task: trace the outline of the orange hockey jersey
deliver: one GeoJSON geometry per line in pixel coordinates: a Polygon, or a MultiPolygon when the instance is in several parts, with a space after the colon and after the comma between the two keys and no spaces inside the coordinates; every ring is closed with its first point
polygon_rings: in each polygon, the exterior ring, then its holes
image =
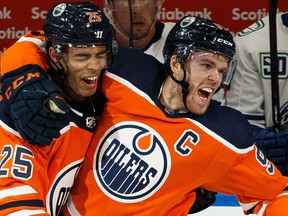
{"type": "MultiPolygon", "coordinates": [[[[275,199],[277,195],[281,194],[285,197],[284,189],[287,185],[288,178],[281,175],[277,169],[253,144],[253,139],[250,129],[250,125],[239,112],[230,108],[220,106],[218,102],[212,101],[206,113],[202,116],[189,113],[178,113],[161,105],[159,97],[163,80],[159,71],[162,71],[161,66],[151,57],[128,48],[120,48],[116,57],[113,67],[104,75],[103,84],[103,91],[108,99],[104,112],[101,116],[98,126],[94,134],[86,156],[67,202],[67,206],[64,210],[64,215],[107,216],[115,215],[122,216],[187,215],[195,199],[194,189],[200,186],[210,190],[228,194],[236,194],[238,199],[246,214],[253,212],[264,212],[269,200],[275,199]]],[[[276,215],[280,212],[288,213],[288,204],[281,204],[276,215]]],[[[269,209],[274,212],[273,208],[269,209]]]]}
{"type": "MultiPolygon", "coordinates": [[[[8,101],[1,100],[0,103],[0,215],[49,215],[54,216],[59,215],[62,206],[65,201],[79,169],[84,157],[95,127],[96,116],[90,103],[86,104],[69,104],[72,110],[65,115],[61,115],[61,120],[64,126],[61,131],[61,135],[58,139],[54,139],[53,143],[49,146],[45,147],[34,146],[21,139],[20,135],[16,132],[10,116],[10,111],[8,101]]],[[[1,73],[8,72],[26,64],[37,64],[47,71],[49,67],[46,54],[44,50],[43,36],[29,33],[23,37],[5,52],[2,56],[2,62],[1,73]]]]}

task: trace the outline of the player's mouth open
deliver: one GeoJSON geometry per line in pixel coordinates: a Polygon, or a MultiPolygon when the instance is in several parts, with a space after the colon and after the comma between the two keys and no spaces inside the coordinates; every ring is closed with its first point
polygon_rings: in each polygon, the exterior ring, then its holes
{"type": "Polygon", "coordinates": [[[144,23],[142,22],[135,22],[134,21],[133,26],[138,27],[140,27],[144,25],[144,23]]]}
{"type": "Polygon", "coordinates": [[[96,82],[98,77],[96,76],[92,77],[87,77],[82,79],[85,83],[89,85],[97,83],[96,82]]]}
{"type": "Polygon", "coordinates": [[[206,87],[198,90],[198,95],[199,95],[201,99],[207,100],[210,95],[213,91],[211,88],[206,87]]]}

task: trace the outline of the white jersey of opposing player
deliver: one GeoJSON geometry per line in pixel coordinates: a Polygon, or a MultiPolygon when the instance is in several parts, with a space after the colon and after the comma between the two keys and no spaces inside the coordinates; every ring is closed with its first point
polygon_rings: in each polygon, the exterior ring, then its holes
{"type": "MultiPolygon", "coordinates": [[[[245,29],[235,37],[235,40],[237,51],[236,57],[238,61],[237,69],[229,89],[226,94],[227,103],[226,105],[236,108],[242,112],[252,124],[262,127],[270,126],[273,124],[272,117],[271,81],[270,60],[269,20],[269,17],[266,17],[245,29]]],[[[288,119],[288,13],[284,13],[280,14],[277,14],[277,35],[279,70],[279,89],[281,113],[281,120],[284,124],[288,119]]]]}
{"type": "Polygon", "coordinates": [[[163,30],[161,33],[161,38],[155,42],[150,45],[148,49],[144,50],[144,53],[154,56],[156,59],[162,63],[164,63],[164,60],[162,52],[164,45],[166,39],[169,32],[173,27],[176,24],[172,22],[163,22],[164,26],[163,30]]]}

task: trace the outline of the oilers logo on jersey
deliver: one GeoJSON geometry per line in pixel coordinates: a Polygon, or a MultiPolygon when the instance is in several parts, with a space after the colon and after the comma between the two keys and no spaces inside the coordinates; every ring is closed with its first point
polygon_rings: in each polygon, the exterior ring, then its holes
{"type": "Polygon", "coordinates": [[[47,198],[47,210],[50,214],[51,216],[55,216],[60,214],[62,207],[65,203],[67,199],[70,192],[70,190],[73,184],[83,160],[82,158],[81,160],[73,162],[61,170],[57,175],[48,193],[47,198]]]}
{"type": "Polygon", "coordinates": [[[110,128],[101,139],[94,155],[94,176],[99,186],[104,193],[112,199],[125,203],[132,203],[141,201],[146,199],[156,192],[163,184],[169,174],[171,166],[171,157],[165,142],[158,133],[148,126],[137,122],[132,122],[128,121],[117,124],[110,128]],[[150,146],[146,146],[148,142],[150,146]]]}

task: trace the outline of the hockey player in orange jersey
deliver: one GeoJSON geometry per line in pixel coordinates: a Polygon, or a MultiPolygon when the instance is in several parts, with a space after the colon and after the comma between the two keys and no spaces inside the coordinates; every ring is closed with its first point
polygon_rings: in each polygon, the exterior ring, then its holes
{"type": "Polygon", "coordinates": [[[288,208],[287,202],[288,193],[287,189],[288,177],[282,176],[279,171],[255,146],[249,123],[241,113],[231,108],[222,106],[211,99],[223,80],[228,83],[235,68],[235,46],[231,34],[219,24],[209,20],[186,16],[179,21],[168,35],[163,52],[165,59],[164,68],[151,57],[132,49],[119,48],[114,64],[104,75],[102,89],[107,98],[107,103],[91,142],[67,203],[67,208],[64,208],[64,215],[106,216],[111,215],[123,216],[186,215],[195,199],[195,189],[200,186],[209,190],[226,194],[235,194],[243,209],[243,215],[253,213],[264,216],[287,216],[288,208]]]}
{"type": "Polygon", "coordinates": [[[96,125],[96,119],[100,112],[97,104],[103,104],[101,95],[97,89],[100,75],[106,68],[109,63],[111,55],[115,52],[117,47],[114,41],[114,29],[98,6],[89,2],[74,3],[60,3],[51,8],[47,16],[43,27],[44,35],[42,31],[28,33],[6,51],[1,56],[2,94],[3,98],[0,102],[0,215],[59,215],[62,205],[65,201],[82,162],[96,125]],[[58,112],[63,114],[55,114],[48,109],[58,112]]]}

